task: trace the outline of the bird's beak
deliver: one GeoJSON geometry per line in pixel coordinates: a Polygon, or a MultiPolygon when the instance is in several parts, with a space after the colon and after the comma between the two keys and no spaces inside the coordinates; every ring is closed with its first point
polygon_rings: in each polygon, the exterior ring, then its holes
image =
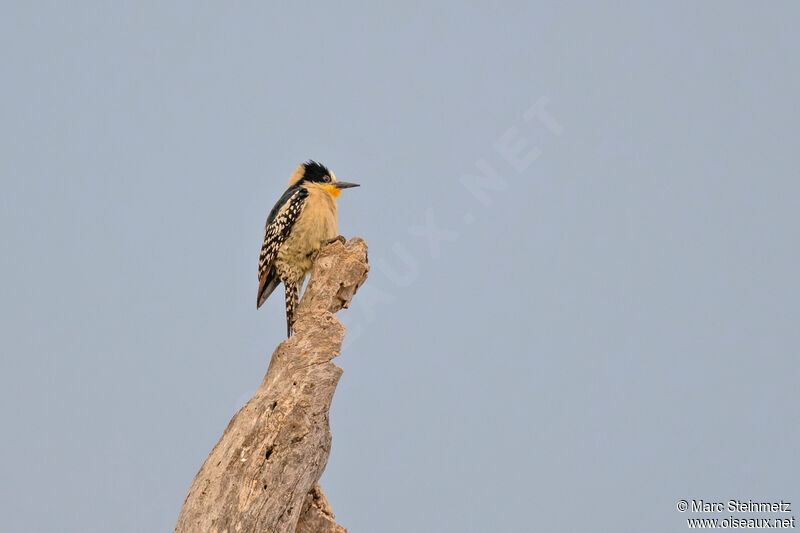
{"type": "Polygon", "coordinates": [[[339,189],[343,189],[355,187],[359,187],[360,185],[361,184],[345,182],[337,181],[332,184],[339,189]]]}

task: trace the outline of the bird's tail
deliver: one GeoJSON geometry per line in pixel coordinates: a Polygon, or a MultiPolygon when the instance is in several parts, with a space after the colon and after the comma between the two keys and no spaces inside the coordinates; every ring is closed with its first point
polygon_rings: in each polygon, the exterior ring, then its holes
{"type": "Polygon", "coordinates": [[[298,284],[296,283],[284,281],[285,291],[285,301],[287,325],[287,338],[291,336],[294,322],[294,315],[296,307],[298,303],[298,284]]]}

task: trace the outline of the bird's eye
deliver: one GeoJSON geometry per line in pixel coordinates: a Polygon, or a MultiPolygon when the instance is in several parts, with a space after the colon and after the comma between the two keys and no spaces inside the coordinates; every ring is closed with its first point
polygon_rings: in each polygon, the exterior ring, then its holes
{"type": "Polygon", "coordinates": [[[331,177],[329,175],[325,175],[323,178],[324,183],[325,182],[329,182],[331,181],[331,177]]]}

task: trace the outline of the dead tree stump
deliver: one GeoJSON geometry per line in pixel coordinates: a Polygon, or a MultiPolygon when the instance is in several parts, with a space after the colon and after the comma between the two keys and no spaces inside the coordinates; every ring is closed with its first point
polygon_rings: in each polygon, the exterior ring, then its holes
{"type": "Polygon", "coordinates": [[[338,525],[318,482],[328,460],[330,449],[329,408],[342,370],[330,361],[339,355],[346,329],[333,314],[348,306],[356,291],[366,279],[368,271],[366,242],[356,237],[345,242],[337,241],[323,248],[316,259],[307,287],[297,310],[294,335],[279,345],[273,354],[266,374],[256,393],[234,416],[194,479],[179,515],[175,533],[346,533],[346,529],[338,525]]]}

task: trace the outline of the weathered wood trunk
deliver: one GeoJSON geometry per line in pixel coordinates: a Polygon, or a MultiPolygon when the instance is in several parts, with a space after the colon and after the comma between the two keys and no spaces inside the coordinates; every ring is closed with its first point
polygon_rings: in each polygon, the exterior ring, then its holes
{"type": "Polygon", "coordinates": [[[368,272],[366,243],[359,237],[343,243],[338,241],[323,248],[315,262],[307,288],[297,310],[294,335],[279,345],[273,354],[265,377],[255,394],[232,419],[193,481],[179,515],[175,533],[295,533],[347,533],[336,522],[318,481],[326,466],[330,450],[329,407],[342,370],[330,361],[339,354],[346,330],[333,314],[349,304],[356,291],[365,280],[368,272]]]}

